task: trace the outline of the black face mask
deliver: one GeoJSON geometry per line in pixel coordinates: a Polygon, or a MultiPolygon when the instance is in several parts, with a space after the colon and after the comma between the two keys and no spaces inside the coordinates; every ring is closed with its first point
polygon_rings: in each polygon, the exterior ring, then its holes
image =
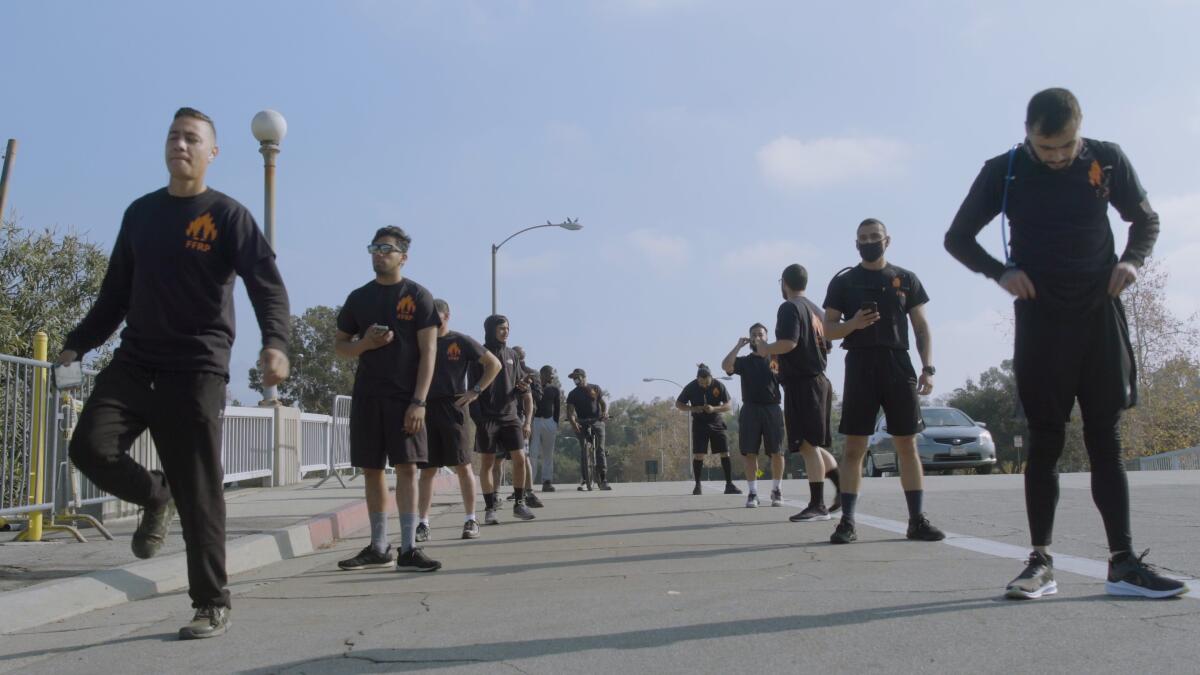
{"type": "Polygon", "coordinates": [[[884,243],[881,239],[880,241],[867,243],[855,243],[862,259],[866,262],[871,263],[878,261],[883,255],[884,251],[884,243]]]}

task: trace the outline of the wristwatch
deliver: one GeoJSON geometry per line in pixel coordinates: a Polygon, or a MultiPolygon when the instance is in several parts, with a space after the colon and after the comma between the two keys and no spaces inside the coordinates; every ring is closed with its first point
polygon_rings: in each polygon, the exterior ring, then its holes
{"type": "Polygon", "coordinates": [[[477,385],[472,386],[471,391],[475,393],[476,394],[480,394],[482,390],[479,384],[475,384],[477,385]]]}
{"type": "Polygon", "coordinates": [[[411,405],[419,407],[425,407],[426,405],[425,400],[415,398],[411,400],[411,405]]]}
{"type": "Polygon", "coordinates": [[[931,376],[935,376],[936,372],[936,368],[931,365],[923,366],[922,373],[931,376]]]}

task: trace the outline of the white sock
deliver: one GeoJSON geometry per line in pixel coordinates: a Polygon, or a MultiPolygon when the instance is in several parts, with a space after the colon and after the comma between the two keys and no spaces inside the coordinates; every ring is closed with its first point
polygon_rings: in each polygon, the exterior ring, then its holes
{"type": "Polygon", "coordinates": [[[757,494],[757,479],[748,479],[747,481],[748,489],[749,494],[757,494]]]}
{"type": "Polygon", "coordinates": [[[464,522],[467,522],[476,520],[476,515],[473,511],[465,516],[464,522]]]}
{"type": "Polygon", "coordinates": [[[774,490],[781,491],[781,487],[782,479],[773,479],[772,483],[774,490]]]}
{"type": "Polygon", "coordinates": [[[430,520],[429,522],[429,516],[424,516],[426,517],[421,517],[419,521],[420,523],[426,525],[428,528],[430,520]]]}

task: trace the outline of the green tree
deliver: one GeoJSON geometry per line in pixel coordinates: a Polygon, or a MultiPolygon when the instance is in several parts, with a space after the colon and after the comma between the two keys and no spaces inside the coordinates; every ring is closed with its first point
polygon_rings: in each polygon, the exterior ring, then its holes
{"type": "MultiPolygon", "coordinates": [[[[295,406],[307,412],[330,414],[335,395],[350,395],[353,388],[354,375],[357,364],[356,360],[337,357],[334,352],[334,340],[337,316],[341,307],[315,306],[308,309],[300,316],[292,316],[290,324],[290,352],[291,374],[279,387],[279,395],[284,405],[295,406]]],[[[262,392],[261,374],[257,366],[249,370],[250,389],[262,392]]]]}

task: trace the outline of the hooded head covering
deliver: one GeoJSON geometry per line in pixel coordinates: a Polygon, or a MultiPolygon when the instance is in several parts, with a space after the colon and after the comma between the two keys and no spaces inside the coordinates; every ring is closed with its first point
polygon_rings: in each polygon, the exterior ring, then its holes
{"type": "Polygon", "coordinates": [[[496,335],[496,330],[499,325],[509,322],[504,315],[495,314],[486,318],[484,323],[485,339],[484,343],[486,347],[494,349],[495,348],[504,347],[506,343],[498,339],[496,335]]]}

